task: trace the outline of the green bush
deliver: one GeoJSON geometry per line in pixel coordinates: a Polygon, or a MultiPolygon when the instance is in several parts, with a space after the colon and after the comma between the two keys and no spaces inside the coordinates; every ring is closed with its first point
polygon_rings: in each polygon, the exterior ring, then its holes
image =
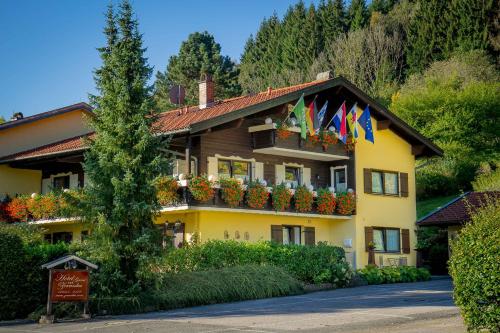
{"type": "Polygon", "coordinates": [[[387,267],[379,268],[373,265],[369,265],[364,268],[357,271],[358,275],[370,285],[375,284],[397,283],[406,282],[426,281],[430,279],[431,276],[428,270],[423,268],[417,268],[409,266],[387,267]]]}
{"type": "Polygon", "coordinates": [[[169,273],[161,274],[156,277],[161,281],[157,288],[141,294],[135,297],[107,297],[95,298],[91,300],[91,308],[93,313],[106,314],[114,314],[133,313],[162,310],[201,305],[291,295],[303,293],[302,284],[281,268],[267,265],[244,265],[242,266],[230,267],[193,272],[169,273]]]}
{"type": "Polygon", "coordinates": [[[221,241],[213,240],[200,245],[189,246],[179,249],[172,249],[152,271],[180,272],[185,271],[199,271],[250,264],[269,264],[282,267],[300,281],[307,283],[319,283],[330,282],[339,287],[347,285],[351,276],[351,272],[345,258],[345,254],[342,248],[321,243],[315,246],[283,245],[267,242],[251,243],[232,241],[221,241]]]}
{"type": "Polygon", "coordinates": [[[19,227],[6,227],[2,226],[0,229],[0,320],[23,318],[38,306],[46,301],[48,281],[48,272],[41,269],[41,265],[62,255],[67,253],[67,246],[62,243],[55,245],[44,244],[38,241],[38,237],[31,233],[34,229],[19,227]]]}
{"type": "Polygon", "coordinates": [[[492,332],[500,332],[500,200],[486,199],[485,206],[472,214],[472,221],[463,228],[458,237],[451,245],[452,255],[449,262],[449,268],[454,284],[454,299],[460,309],[465,322],[470,330],[488,329],[492,332]]]}

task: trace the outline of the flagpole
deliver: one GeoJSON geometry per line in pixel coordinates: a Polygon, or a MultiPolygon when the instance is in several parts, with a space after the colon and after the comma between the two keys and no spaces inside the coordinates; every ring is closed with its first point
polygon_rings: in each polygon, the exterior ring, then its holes
{"type": "MultiPolygon", "coordinates": [[[[290,111],[288,111],[288,115],[287,116],[283,121],[284,124],[289,118],[292,112],[290,111]]],[[[295,109],[295,107],[300,100],[300,99],[304,97],[304,94],[302,94],[300,98],[298,100],[294,107],[295,109]]]]}

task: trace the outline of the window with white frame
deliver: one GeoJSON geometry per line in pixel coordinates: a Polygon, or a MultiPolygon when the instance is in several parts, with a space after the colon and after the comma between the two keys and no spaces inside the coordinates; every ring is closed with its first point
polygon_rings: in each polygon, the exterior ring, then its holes
{"type": "Polygon", "coordinates": [[[218,174],[219,178],[232,178],[241,179],[245,182],[251,181],[251,164],[250,162],[234,160],[229,160],[219,159],[217,164],[218,170],[218,174]]]}
{"type": "Polygon", "coordinates": [[[301,183],[301,168],[297,167],[289,166],[285,166],[285,180],[284,178],[285,183],[290,184],[291,188],[297,188],[301,183]]]}
{"type": "Polygon", "coordinates": [[[347,166],[345,165],[346,166],[331,167],[331,184],[335,189],[335,191],[339,192],[343,192],[347,191],[347,166]]]}

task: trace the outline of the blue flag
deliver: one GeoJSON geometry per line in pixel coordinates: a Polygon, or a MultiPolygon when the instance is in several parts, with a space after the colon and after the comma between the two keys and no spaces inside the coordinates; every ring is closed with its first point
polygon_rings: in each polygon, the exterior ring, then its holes
{"type": "Polygon", "coordinates": [[[365,133],[365,139],[370,142],[374,143],[374,138],[372,125],[370,113],[369,106],[367,105],[362,115],[359,117],[358,122],[360,126],[364,129],[365,133]]]}
{"type": "Polygon", "coordinates": [[[316,134],[318,134],[320,130],[322,124],[327,111],[328,99],[323,106],[318,112],[317,115],[318,125],[316,128],[316,134]]]}

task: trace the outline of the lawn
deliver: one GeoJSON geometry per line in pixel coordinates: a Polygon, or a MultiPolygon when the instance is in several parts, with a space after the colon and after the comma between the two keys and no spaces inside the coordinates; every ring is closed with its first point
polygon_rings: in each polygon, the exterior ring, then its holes
{"type": "Polygon", "coordinates": [[[450,201],[454,199],[459,195],[457,194],[458,195],[445,196],[441,197],[437,197],[420,201],[417,201],[417,218],[419,219],[424,216],[428,214],[434,210],[442,207],[450,201]]]}

